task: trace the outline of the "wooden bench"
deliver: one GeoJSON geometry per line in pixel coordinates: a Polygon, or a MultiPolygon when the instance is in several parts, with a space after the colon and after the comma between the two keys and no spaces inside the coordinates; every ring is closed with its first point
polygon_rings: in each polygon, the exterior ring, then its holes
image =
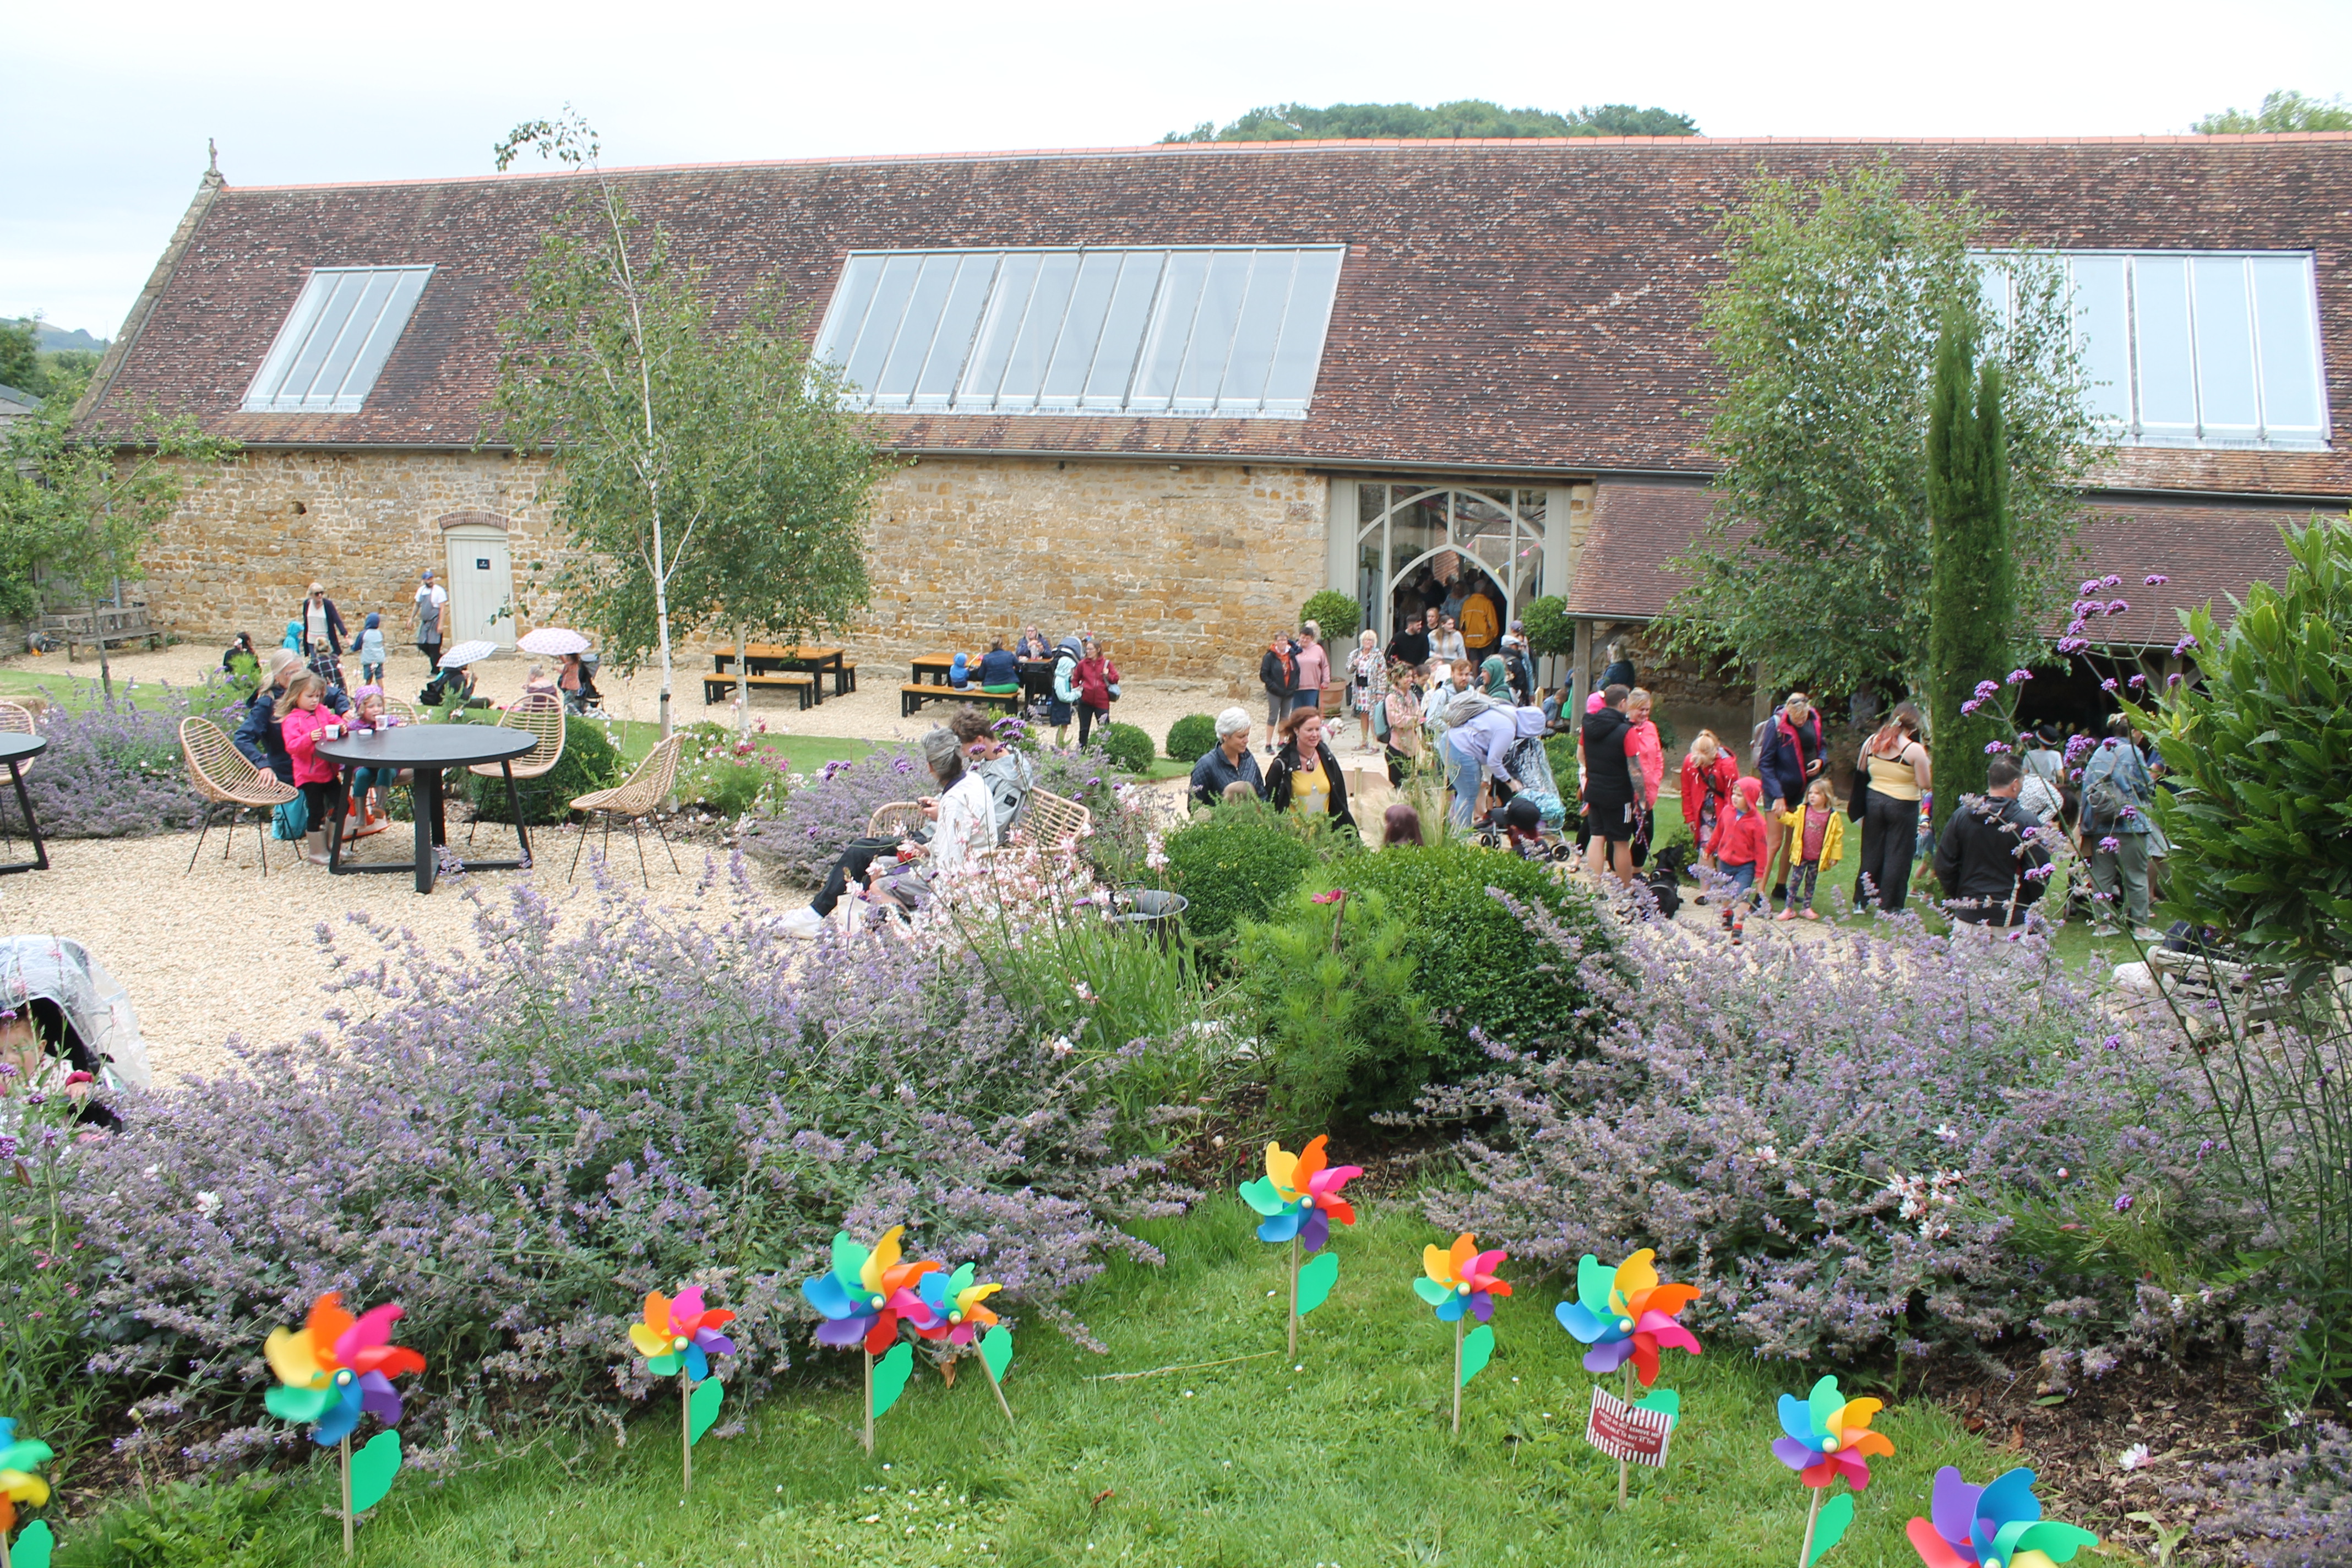
{"type": "Polygon", "coordinates": [[[856,662],[844,659],[835,670],[835,696],[844,696],[854,694],[856,689],[856,675],[858,667],[856,662]]]}
{"type": "Polygon", "coordinates": [[[998,706],[1008,713],[1018,713],[1021,698],[1020,692],[989,692],[975,685],[961,689],[941,685],[910,682],[901,685],[902,717],[915,717],[925,703],[929,701],[969,702],[981,707],[998,706]]]}
{"type": "Polygon", "coordinates": [[[739,676],[730,673],[703,675],[702,681],[706,706],[730,697],[740,684],[755,690],[761,689],[788,689],[797,695],[800,708],[804,710],[813,706],[815,678],[803,671],[739,676]]]}

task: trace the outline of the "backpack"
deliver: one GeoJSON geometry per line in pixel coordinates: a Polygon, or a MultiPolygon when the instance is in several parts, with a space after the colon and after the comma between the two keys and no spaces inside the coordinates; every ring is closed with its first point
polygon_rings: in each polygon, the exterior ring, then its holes
{"type": "Polygon", "coordinates": [[[2130,803],[2111,768],[2088,784],[2084,792],[2083,801],[2084,824],[2086,830],[2105,830],[2120,821],[2130,803]]]}

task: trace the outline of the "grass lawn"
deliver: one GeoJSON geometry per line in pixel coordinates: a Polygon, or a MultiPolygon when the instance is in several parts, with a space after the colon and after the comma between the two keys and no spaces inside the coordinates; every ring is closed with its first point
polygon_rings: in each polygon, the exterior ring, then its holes
{"type": "MultiPolygon", "coordinates": [[[[1580,1439],[1591,1378],[1551,1312],[1562,1288],[1507,1263],[1521,1292],[1498,1305],[1496,1358],[1465,1392],[1463,1437],[1448,1435],[1451,1333],[1409,1289],[1433,1230],[1404,1205],[1387,1205],[1336,1242],[1343,1270],[1331,1300],[1304,1323],[1298,1356],[1283,1354],[1282,1251],[1255,1242],[1242,1204],[1223,1193],[1189,1218],[1148,1228],[1171,1258],[1161,1270],[1119,1263],[1071,1304],[1111,1350],[1097,1357],[1034,1323],[1023,1330],[1005,1386],[1020,1424],[1009,1429],[974,1362],[950,1389],[922,1363],[898,1406],[880,1418],[875,1458],[861,1455],[856,1359],[825,1352],[815,1380],[727,1415],[744,1429],[698,1446],[692,1497],[680,1500],[675,1400],[660,1398],[628,1426],[628,1443],[497,1459],[445,1481],[406,1475],[361,1536],[360,1563],[416,1568],[536,1563],[676,1568],[839,1563],[882,1568],[973,1563],[1211,1568],[1387,1563],[1750,1565],[1793,1561],[1803,1531],[1807,1491],[1769,1453],[1779,1392],[1802,1393],[1821,1368],[1759,1364],[1730,1346],[1697,1361],[1672,1352],[1660,1385],[1679,1388],[1685,1405],[1666,1471],[1634,1471],[1630,1510],[1615,1511],[1616,1466],[1580,1439]]],[[[1877,1568],[1916,1563],[1901,1532],[1945,1462],[1983,1480],[2007,1463],[1933,1407],[1898,1406],[1876,1422],[1895,1443],[1832,1563],[1877,1568]]],[[[293,1512],[326,1501],[334,1470],[321,1455],[293,1512]]],[[[321,1556],[331,1555],[331,1524],[309,1522],[321,1556]]]]}

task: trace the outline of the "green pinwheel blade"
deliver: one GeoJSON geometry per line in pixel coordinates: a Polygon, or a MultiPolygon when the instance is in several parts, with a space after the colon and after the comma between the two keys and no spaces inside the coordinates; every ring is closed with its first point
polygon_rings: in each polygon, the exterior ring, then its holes
{"type": "Polygon", "coordinates": [[[301,1388],[280,1384],[268,1390],[265,1397],[265,1405],[270,1414],[289,1422],[299,1423],[314,1422],[331,1405],[340,1402],[340,1391],[331,1387],[321,1389],[301,1388]]]}
{"type": "Polygon", "coordinates": [[[1804,1568],[1810,1568],[1843,1539],[1854,1516],[1855,1507],[1852,1493],[1842,1493],[1822,1504],[1814,1523],[1811,1549],[1804,1568]]]}
{"type": "Polygon", "coordinates": [[[1812,1427],[1816,1434],[1829,1432],[1831,1420],[1847,1402],[1839,1391],[1836,1376],[1824,1375],[1815,1383],[1809,1394],[1807,1402],[1812,1427]]]}
{"type": "Polygon", "coordinates": [[[403,1463],[399,1431],[388,1428],[352,1454],[351,1460],[351,1489],[352,1509],[354,1515],[372,1510],[387,1493],[403,1463]]]}
{"type": "Polygon", "coordinates": [[[681,1369],[683,1363],[682,1355],[677,1353],[666,1353],[661,1355],[649,1358],[646,1363],[649,1371],[659,1376],[676,1375],[681,1369]]]}
{"type": "Polygon", "coordinates": [[[833,1272],[845,1287],[854,1291],[862,1288],[862,1270],[869,1255],[868,1250],[856,1243],[845,1231],[836,1233],[832,1244],[833,1272]]]}
{"type": "Polygon", "coordinates": [[[1491,1326],[1481,1324],[1470,1331],[1462,1341],[1460,1384],[1465,1387],[1490,1362],[1496,1340],[1491,1326]]]}
{"type": "Polygon", "coordinates": [[[708,1378],[696,1386],[688,1401],[688,1445],[696,1444],[717,1420],[723,1401],[724,1386],[719,1378],[708,1378]]]}
{"type": "Polygon", "coordinates": [[[2095,1533],[2076,1526],[2060,1521],[2043,1520],[2030,1523],[2016,1537],[2011,1546],[2011,1556],[2024,1551],[2040,1551],[2054,1563],[2070,1563],[2080,1550],[2097,1545],[2099,1539],[2095,1533]]]}
{"type": "Polygon", "coordinates": [[[1339,1258],[1335,1253],[1328,1249],[1318,1253],[1299,1268],[1297,1278],[1297,1313],[1303,1316],[1323,1304],[1335,1286],[1339,1272],[1339,1258]]]}
{"type": "Polygon", "coordinates": [[[1606,1316],[1612,1311],[1610,1299],[1614,1288],[1614,1269],[1603,1265],[1592,1255],[1587,1254],[1580,1260],[1578,1274],[1578,1299],[1587,1310],[1598,1316],[1606,1316]]]}
{"type": "Polygon", "coordinates": [[[1286,1206],[1270,1178],[1261,1177],[1239,1185],[1238,1194],[1250,1207],[1262,1215],[1271,1216],[1280,1212],[1286,1206]]]}
{"type": "Polygon", "coordinates": [[[982,1357],[995,1378],[1001,1383],[1013,1357],[1013,1348],[1012,1336],[1007,1329],[1001,1324],[991,1328],[981,1339],[979,1347],[982,1357]]]}
{"type": "Polygon", "coordinates": [[[902,1340],[875,1363],[872,1377],[872,1414],[877,1417],[891,1408],[904,1389],[912,1371],[913,1352],[909,1344],[902,1340]]]}
{"type": "Polygon", "coordinates": [[[1430,1279],[1425,1274],[1412,1280],[1413,1290],[1425,1301],[1433,1306],[1442,1305],[1453,1292],[1446,1286],[1430,1279]]]}
{"type": "Polygon", "coordinates": [[[950,1277],[947,1287],[947,1293],[951,1300],[962,1291],[972,1287],[975,1276],[975,1266],[968,1261],[957,1268],[950,1277]]]}
{"type": "Polygon", "coordinates": [[[12,1546],[12,1568],[50,1568],[55,1540],[50,1525],[45,1520],[26,1526],[12,1546]]]}
{"type": "Polygon", "coordinates": [[[36,1440],[19,1440],[0,1450],[0,1470],[11,1469],[22,1471],[30,1471],[53,1460],[54,1455],[47,1444],[36,1440]]]}

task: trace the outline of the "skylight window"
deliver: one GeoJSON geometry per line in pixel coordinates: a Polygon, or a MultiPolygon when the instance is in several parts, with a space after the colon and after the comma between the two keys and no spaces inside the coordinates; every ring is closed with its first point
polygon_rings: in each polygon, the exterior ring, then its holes
{"type": "MultiPolygon", "coordinates": [[[[2311,256],[2305,252],[2070,252],[2056,258],[2067,273],[2091,408],[2123,442],[2144,445],[2323,449],[2329,436],[2311,256]]],[[[2010,268],[2001,254],[1979,256],[1988,305],[2004,323],[2012,306],[2010,268]]]]}
{"type": "Polygon", "coordinates": [[[850,253],[816,340],[817,355],[837,365],[872,407],[885,411],[1304,417],[1318,374],[1345,247],[932,250],[850,253]]]}
{"type": "Polygon", "coordinates": [[[259,413],[347,413],[359,411],[404,327],[434,269],[430,266],[394,268],[324,268],[312,270],[243,401],[243,411],[259,413]]]}

